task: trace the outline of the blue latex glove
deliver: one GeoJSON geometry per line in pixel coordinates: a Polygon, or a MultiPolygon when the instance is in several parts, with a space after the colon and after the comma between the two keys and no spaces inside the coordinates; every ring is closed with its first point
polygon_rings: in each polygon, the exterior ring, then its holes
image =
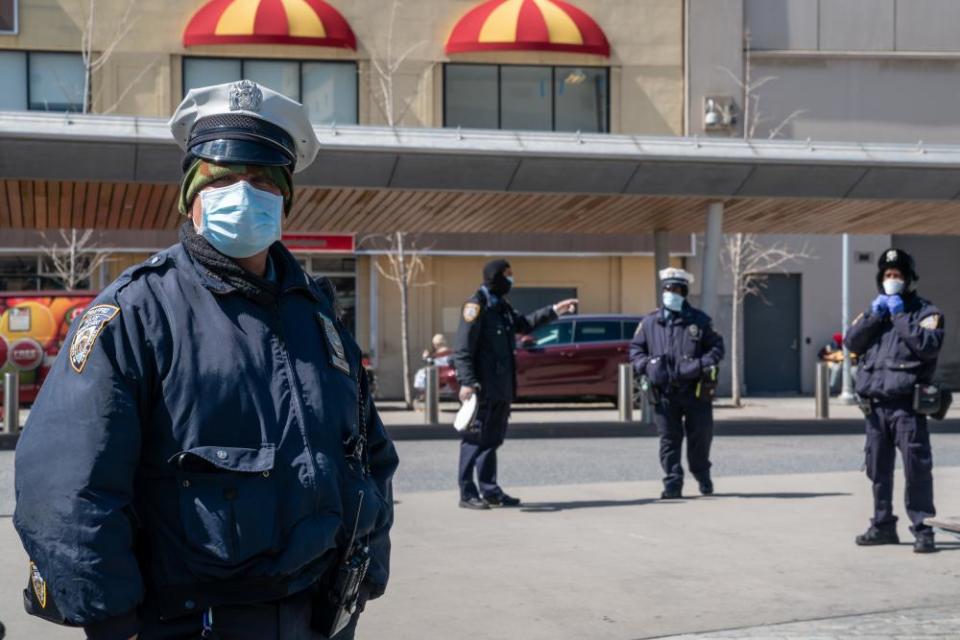
{"type": "Polygon", "coordinates": [[[887,308],[891,314],[895,314],[900,313],[904,311],[904,304],[901,296],[898,295],[886,296],[886,302],[887,308]]]}
{"type": "Polygon", "coordinates": [[[872,302],[871,306],[871,310],[874,315],[885,315],[888,310],[888,296],[881,294],[872,302]]]}

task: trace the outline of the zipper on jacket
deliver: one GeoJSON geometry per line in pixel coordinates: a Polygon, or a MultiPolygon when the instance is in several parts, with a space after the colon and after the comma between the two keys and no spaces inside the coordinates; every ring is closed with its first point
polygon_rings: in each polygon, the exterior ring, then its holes
{"type": "Polygon", "coordinates": [[[290,380],[292,401],[303,442],[309,457],[311,473],[311,484],[315,487],[315,482],[317,475],[316,463],[311,445],[308,437],[303,407],[301,403],[300,386],[293,367],[283,331],[282,317],[280,313],[280,304],[279,299],[274,305],[277,321],[276,335],[279,345],[284,367],[290,380]]]}

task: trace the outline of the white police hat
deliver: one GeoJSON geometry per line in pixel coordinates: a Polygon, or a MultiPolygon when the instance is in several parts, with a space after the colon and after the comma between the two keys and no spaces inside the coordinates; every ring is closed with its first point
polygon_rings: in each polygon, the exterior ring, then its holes
{"type": "Polygon", "coordinates": [[[659,272],[659,277],[662,284],[679,284],[687,286],[694,281],[694,275],[682,269],[672,267],[664,269],[659,272]]]}
{"type": "Polygon", "coordinates": [[[288,166],[294,173],[306,169],[314,160],[319,150],[319,143],[304,107],[298,102],[249,80],[199,88],[190,90],[169,122],[172,134],[185,153],[184,170],[197,158],[219,163],[288,166]]]}

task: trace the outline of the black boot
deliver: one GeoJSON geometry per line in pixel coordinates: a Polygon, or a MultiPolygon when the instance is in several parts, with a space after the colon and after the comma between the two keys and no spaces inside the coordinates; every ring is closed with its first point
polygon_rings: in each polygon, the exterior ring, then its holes
{"type": "Polygon", "coordinates": [[[665,488],[661,495],[661,500],[678,499],[682,498],[682,488],[665,488]]]}
{"type": "Polygon", "coordinates": [[[485,510],[490,508],[486,502],[478,497],[470,497],[466,498],[460,498],[459,507],[467,509],[480,510],[485,510]]]}
{"type": "Polygon", "coordinates": [[[914,545],[914,553],[932,553],[936,552],[936,548],[934,540],[934,533],[927,531],[915,534],[916,538],[914,545]]]}
{"type": "Polygon", "coordinates": [[[515,507],[521,505],[521,500],[503,493],[496,496],[486,497],[482,500],[491,508],[506,507],[515,507]]]}
{"type": "Polygon", "coordinates": [[[865,533],[856,537],[856,544],[860,546],[871,546],[895,544],[899,544],[899,538],[895,529],[891,528],[878,528],[872,525],[865,533]]]}
{"type": "Polygon", "coordinates": [[[714,487],[711,479],[707,479],[707,480],[699,482],[699,490],[701,495],[708,496],[714,494],[714,487]]]}

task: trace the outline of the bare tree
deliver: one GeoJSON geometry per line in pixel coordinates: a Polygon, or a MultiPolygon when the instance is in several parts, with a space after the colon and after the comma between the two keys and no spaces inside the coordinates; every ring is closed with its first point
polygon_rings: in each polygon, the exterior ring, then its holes
{"type": "Polygon", "coordinates": [[[76,290],[81,283],[90,279],[109,258],[110,253],[98,250],[94,230],[89,229],[85,230],[70,229],[59,231],[59,239],[50,239],[45,232],[42,236],[46,244],[42,248],[49,259],[54,274],[66,290],[71,291],[76,290]]]}
{"type": "MultiPolygon", "coordinates": [[[[419,48],[426,44],[427,40],[421,40],[413,44],[396,56],[394,49],[394,37],[397,13],[402,3],[398,0],[393,0],[390,12],[385,51],[379,52],[375,47],[371,47],[371,63],[376,74],[377,86],[374,90],[374,100],[388,124],[392,128],[402,121],[413,105],[419,91],[405,98],[403,107],[398,114],[395,91],[395,77],[406,60],[419,48]]],[[[431,63],[424,71],[420,81],[429,73],[435,63],[431,63]]]]}
{"type": "MultiPolygon", "coordinates": [[[[125,4],[119,19],[115,21],[109,21],[106,31],[100,29],[97,13],[97,0],[87,0],[85,15],[83,19],[80,51],[84,67],[83,106],[82,113],[88,113],[92,106],[91,96],[94,76],[107,64],[118,46],[126,38],[138,20],[135,12],[137,0],[122,0],[125,4]],[[96,51],[96,45],[101,39],[104,43],[102,49],[96,51]]],[[[129,92],[159,61],[159,56],[146,66],[121,94],[111,107],[103,110],[104,114],[114,111],[129,92]]],[[[108,4],[112,7],[116,7],[119,0],[114,0],[108,4]]]]}
{"type": "Polygon", "coordinates": [[[408,409],[413,408],[413,400],[409,336],[409,300],[411,288],[433,286],[434,282],[418,282],[425,270],[423,258],[423,250],[417,247],[415,241],[409,238],[409,233],[398,231],[378,238],[383,246],[387,262],[386,269],[381,265],[379,260],[374,256],[374,265],[380,275],[396,285],[400,294],[401,310],[400,318],[401,326],[401,353],[404,402],[408,409]]]}
{"type": "Polygon", "coordinates": [[[741,353],[742,322],[744,303],[748,296],[762,296],[767,284],[767,278],[770,273],[787,273],[787,268],[801,261],[816,258],[807,245],[795,251],[783,243],[766,246],[761,243],[757,235],[753,234],[736,233],[726,236],[725,251],[720,255],[732,278],[733,286],[731,324],[730,356],[732,379],[732,398],[734,406],[738,407],[742,406],[743,375],[743,364],[741,353]]]}
{"type": "MultiPolygon", "coordinates": [[[[779,79],[779,76],[766,76],[753,80],[753,75],[751,50],[751,36],[749,30],[744,31],[744,76],[742,80],[729,68],[722,66],[717,68],[729,75],[734,83],[743,91],[743,138],[748,139],[755,138],[759,125],[767,121],[760,108],[761,97],[757,90],[769,82],[779,79]]],[[[778,137],[786,126],[795,119],[807,111],[799,108],[791,113],[769,132],[767,138],[772,139],[778,137]]]]}

